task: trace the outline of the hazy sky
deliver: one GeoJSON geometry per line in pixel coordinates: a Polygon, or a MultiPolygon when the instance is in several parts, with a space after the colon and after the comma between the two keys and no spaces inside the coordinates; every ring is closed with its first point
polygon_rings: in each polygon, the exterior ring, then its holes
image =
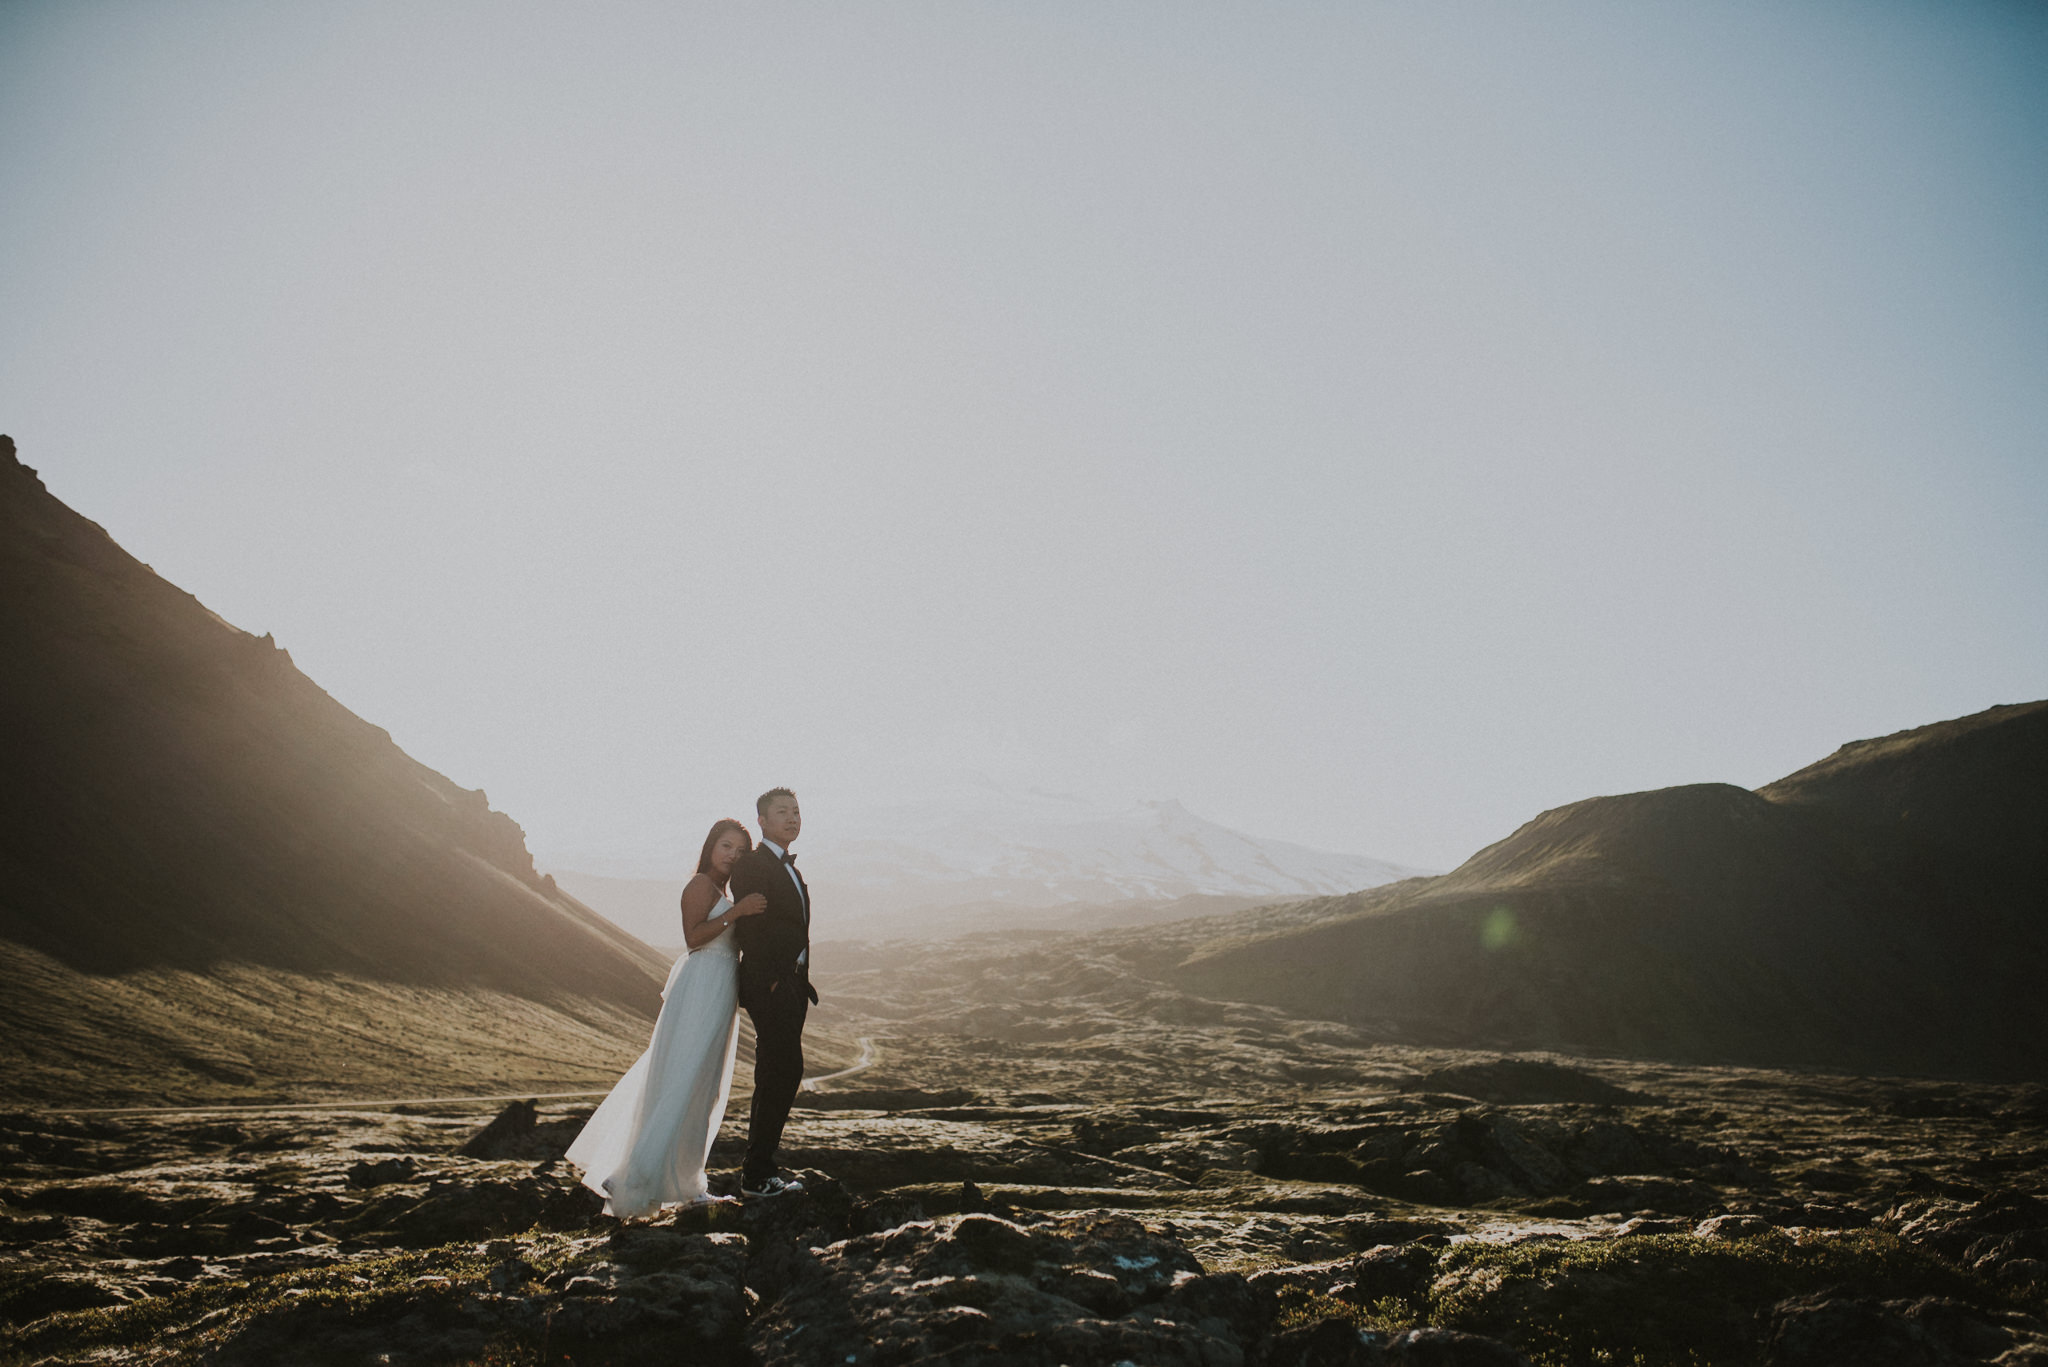
{"type": "Polygon", "coordinates": [[[0,423],[56,493],[232,622],[276,637],[334,696],[521,821],[542,858],[677,844],[776,781],[799,788],[812,826],[964,770],[1104,799],[1171,797],[1225,825],[1441,868],[1547,807],[1586,796],[1705,779],[1759,785],[1854,739],[2048,693],[2048,6],[2020,3],[1008,3],[647,5],[119,3],[0,3],[0,423]]]}

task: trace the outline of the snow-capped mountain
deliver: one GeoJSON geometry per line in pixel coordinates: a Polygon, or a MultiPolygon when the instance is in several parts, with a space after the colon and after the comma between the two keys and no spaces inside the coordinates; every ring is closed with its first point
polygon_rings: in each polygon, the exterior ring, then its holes
{"type": "Polygon", "coordinates": [[[880,909],[990,901],[1031,906],[1177,898],[1197,893],[1289,897],[1347,892],[1405,877],[1412,872],[1385,862],[1254,838],[1197,817],[1176,801],[1147,801],[1114,812],[1091,811],[1069,799],[1043,798],[1033,802],[1006,802],[1006,811],[904,810],[861,831],[819,840],[808,853],[807,876],[835,889],[835,900],[880,909]]]}
{"type": "MultiPolygon", "coordinates": [[[[1220,896],[1274,901],[1355,891],[1424,872],[1362,856],[1333,853],[1243,834],[1196,816],[1172,799],[1110,807],[1067,796],[979,781],[919,801],[855,814],[807,810],[807,830],[798,847],[824,923],[814,932],[856,936],[922,932],[940,910],[958,909],[953,928],[983,929],[1005,924],[1004,908],[1041,913],[1068,907],[1220,896]]],[[[650,943],[675,944],[675,898],[692,865],[677,859],[657,867],[613,862],[580,871],[554,870],[565,889],[650,943]]]]}

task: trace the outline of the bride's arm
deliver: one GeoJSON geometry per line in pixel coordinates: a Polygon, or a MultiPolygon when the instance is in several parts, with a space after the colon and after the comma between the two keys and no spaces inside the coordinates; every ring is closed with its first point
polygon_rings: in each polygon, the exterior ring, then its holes
{"type": "Polygon", "coordinates": [[[722,914],[714,917],[709,914],[719,897],[719,890],[709,878],[700,874],[693,877],[682,893],[681,908],[686,947],[694,951],[713,941],[737,920],[765,910],[765,898],[757,892],[741,896],[735,905],[727,907],[722,914]]]}
{"type": "Polygon", "coordinates": [[[702,948],[724,932],[733,918],[731,908],[721,917],[712,917],[708,914],[718,899],[718,888],[708,877],[698,873],[686,886],[681,897],[681,912],[686,946],[692,951],[702,948]]]}

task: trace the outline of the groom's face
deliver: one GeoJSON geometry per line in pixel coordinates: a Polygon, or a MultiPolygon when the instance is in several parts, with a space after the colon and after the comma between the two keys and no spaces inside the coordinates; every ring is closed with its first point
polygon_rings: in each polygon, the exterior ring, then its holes
{"type": "Polygon", "coordinates": [[[777,796],[759,815],[763,838],[787,848],[801,831],[801,815],[797,800],[793,797],[777,796]]]}

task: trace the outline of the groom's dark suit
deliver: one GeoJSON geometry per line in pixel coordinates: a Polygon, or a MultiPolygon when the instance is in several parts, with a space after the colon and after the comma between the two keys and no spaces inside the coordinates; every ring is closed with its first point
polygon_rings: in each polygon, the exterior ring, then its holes
{"type": "Polygon", "coordinates": [[[729,880],[734,900],[759,892],[768,904],[761,914],[740,918],[733,927],[741,953],[737,977],[738,1001],[753,1020],[756,1034],[755,1072],[743,1182],[751,1186],[775,1172],[778,1143],[803,1074],[802,1033],[809,1004],[817,1000],[808,978],[810,906],[808,890],[796,868],[764,844],[737,860],[729,880]]]}

